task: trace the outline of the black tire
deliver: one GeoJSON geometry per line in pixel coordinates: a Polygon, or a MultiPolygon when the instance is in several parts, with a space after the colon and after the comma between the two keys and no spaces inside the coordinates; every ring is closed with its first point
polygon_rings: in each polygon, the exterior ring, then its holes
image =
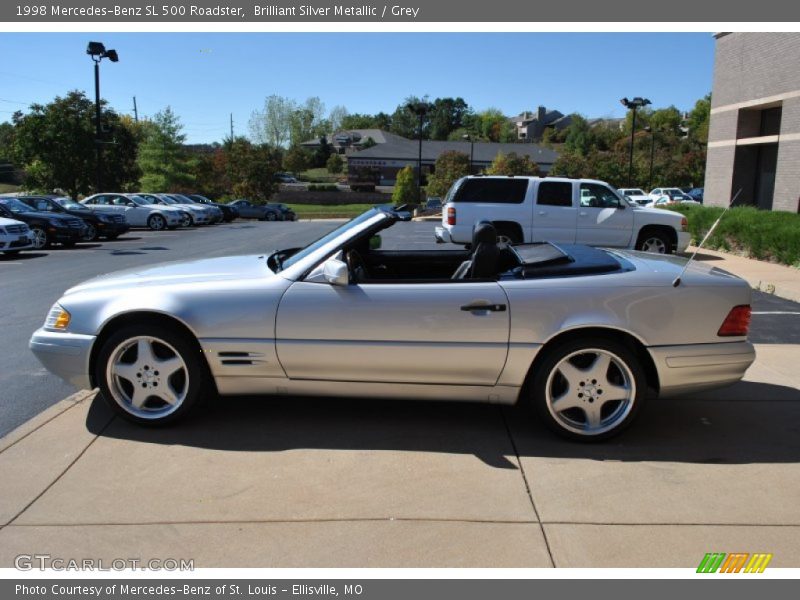
{"type": "Polygon", "coordinates": [[[513,244],[518,244],[524,242],[517,228],[505,225],[497,225],[496,228],[498,240],[508,240],[508,243],[513,244]]]}
{"type": "Polygon", "coordinates": [[[9,256],[16,256],[22,251],[18,250],[7,250],[9,251],[4,251],[3,254],[9,256]]]}
{"type": "Polygon", "coordinates": [[[92,223],[87,222],[85,231],[82,237],[82,241],[87,242],[92,242],[96,240],[99,236],[97,229],[92,223]]]}
{"type": "Polygon", "coordinates": [[[530,387],[530,401],[534,410],[547,427],[562,437],[583,442],[595,442],[608,439],[624,431],[637,417],[647,397],[647,383],[645,373],[635,353],[625,345],[605,338],[600,337],[569,340],[545,350],[546,354],[535,366],[530,387]],[[605,376],[598,377],[589,367],[599,363],[594,362],[599,356],[613,356],[605,370],[605,376]],[[566,401],[566,408],[559,410],[553,409],[556,399],[566,401]],[[590,411],[599,416],[594,428],[590,421],[590,411]],[[574,373],[572,385],[562,371],[568,369],[567,373],[574,373]],[[608,401],[609,397],[624,394],[629,398],[608,401]]]}
{"type": "Polygon", "coordinates": [[[63,242],[62,245],[65,248],[74,248],[76,244],[77,243],[73,241],[69,241],[67,242],[63,242]]]}
{"type": "MultiPolygon", "coordinates": [[[[209,389],[215,389],[198,344],[176,327],[138,323],[124,326],[104,341],[98,353],[93,369],[93,375],[104,399],[114,412],[129,421],[144,426],[161,426],[176,422],[186,416],[209,389]],[[174,408],[161,401],[165,405],[159,408],[159,399],[154,395],[147,398],[147,403],[140,410],[127,403],[125,395],[130,393],[128,389],[135,392],[133,383],[126,384],[124,379],[109,380],[109,361],[114,360],[120,349],[133,340],[144,337],[156,339],[163,343],[150,345],[155,355],[159,348],[168,355],[172,350],[184,361],[184,372],[178,372],[166,378],[158,372],[158,362],[153,363],[152,374],[162,377],[154,383],[174,389],[171,382],[175,376],[180,379],[181,394],[183,398],[178,406],[174,408]],[[139,416],[145,412],[149,416],[139,416]]],[[[153,394],[159,393],[158,387],[152,386],[153,394]]],[[[130,350],[121,354],[123,358],[130,350]]]]}
{"type": "Polygon", "coordinates": [[[167,228],[167,222],[165,218],[160,214],[154,214],[149,216],[147,220],[147,224],[150,229],[154,231],[161,231],[167,228]]]}
{"type": "Polygon", "coordinates": [[[276,214],[272,212],[268,212],[270,213],[267,213],[266,218],[267,221],[271,221],[273,222],[277,220],[276,214]]]}
{"type": "Polygon", "coordinates": [[[671,254],[673,246],[671,241],[668,235],[660,231],[651,231],[640,234],[636,249],[642,251],[663,254],[671,254]]]}
{"type": "Polygon", "coordinates": [[[116,240],[119,236],[121,234],[115,233],[113,234],[108,234],[105,236],[106,240],[111,241],[116,240]]]}
{"type": "Polygon", "coordinates": [[[51,245],[51,241],[45,229],[41,227],[37,226],[33,226],[30,230],[34,235],[34,249],[39,250],[46,249],[51,245]]]}

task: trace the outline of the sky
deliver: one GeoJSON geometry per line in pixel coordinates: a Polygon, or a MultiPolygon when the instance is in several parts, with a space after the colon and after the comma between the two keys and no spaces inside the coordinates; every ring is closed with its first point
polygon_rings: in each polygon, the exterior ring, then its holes
{"type": "Polygon", "coordinates": [[[656,108],[673,105],[685,111],[711,90],[714,44],[711,33],[126,33],[4,33],[0,39],[0,122],[9,120],[14,110],[24,110],[32,102],[44,103],[75,88],[94,98],[93,66],[85,51],[87,41],[99,41],[119,53],[119,63],[101,63],[101,94],[118,113],[133,114],[133,96],[137,101],[140,116],[150,116],[169,105],[180,116],[189,144],[220,141],[229,134],[231,112],[236,135],[247,135],[251,113],[262,106],[266,97],[275,93],[301,102],[312,95],[320,97],[328,109],[341,104],[351,113],[391,113],[407,96],[462,97],[476,112],[493,106],[512,116],[541,105],[567,113],[577,112],[588,117],[622,117],[625,110],[618,100],[623,97],[647,96],[656,108]]]}

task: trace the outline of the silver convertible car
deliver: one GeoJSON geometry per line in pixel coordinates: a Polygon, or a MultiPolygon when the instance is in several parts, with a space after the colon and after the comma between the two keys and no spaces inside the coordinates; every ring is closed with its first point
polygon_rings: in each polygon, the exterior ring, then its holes
{"type": "Polygon", "coordinates": [[[658,394],[663,397],[725,385],[739,380],[756,356],[747,338],[751,292],[745,281],[716,268],[692,263],[678,282],[685,260],[677,257],[543,243],[505,246],[490,223],[478,223],[470,250],[380,250],[380,232],[410,218],[407,213],[375,207],[307,246],[263,255],[212,258],[142,267],[95,278],[70,289],[50,310],[43,327],[33,334],[29,347],[50,371],[80,388],[99,387],[105,400],[123,417],[141,424],[169,423],[187,414],[203,394],[326,395],[473,401],[506,404],[527,402],[554,431],[573,439],[600,440],[622,431],[635,418],[647,397],[658,394]]]}

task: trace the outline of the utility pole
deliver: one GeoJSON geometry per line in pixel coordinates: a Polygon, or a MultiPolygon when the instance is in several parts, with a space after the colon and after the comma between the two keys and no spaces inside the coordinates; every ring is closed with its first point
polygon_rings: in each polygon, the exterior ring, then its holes
{"type": "Polygon", "coordinates": [[[135,123],[138,123],[138,112],[137,105],[136,96],[133,96],[133,105],[134,117],[135,123]]]}
{"type": "Polygon", "coordinates": [[[234,114],[230,113],[230,138],[232,143],[234,139],[234,130],[233,115],[234,114]]]}

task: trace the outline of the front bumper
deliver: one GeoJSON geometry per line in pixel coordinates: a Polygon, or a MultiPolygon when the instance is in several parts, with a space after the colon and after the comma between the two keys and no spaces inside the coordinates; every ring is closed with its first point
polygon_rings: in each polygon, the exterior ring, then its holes
{"type": "Polygon", "coordinates": [[[746,371],[755,359],[755,351],[753,345],[747,341],[720,343],[653,347],[649,348],[658,374],[660,386],[660,396],[666,397],[720,387],[737,382],[742,379],[746,371]]]}
{"type": "Polygon", "coordinates": [[[82,241],[86,230],[86,227],[76,228],[65,228],[47,227],[47,232],[52,242],[63,243],[76,243],[82,241]]]}
{"type": "Polygon", "coordinates": [[[89,372],[89,361],[92,347],[96,337],[94,336],[62,332],[47,331],[40,327],[32,336],[29,343],[29,348],[46,369],[79,389],[91,388],[89,372]]]}
{"type": "Polygon", "coordinates": [[[33,241],[32,234],[28,233],[20,234],[21,235],[13,234],[0,236],[0,252],[25,250],[33,247],[33,241]]]}
{"type": "Polygon", "coordinates": [[[100,236],[117,236],[125,234],[130,230],[130,226],[126,223],[122,223],[112,222],[108,223],[100,221],[96,223],[96,228],[100,236]]]}
{"type": "Polygon", "coordinates": [[[678,232],[677,237],[676,253],[682,253],[686,250],[690,243],[691,239],[691,234],[688,232],[678,232]]]}

